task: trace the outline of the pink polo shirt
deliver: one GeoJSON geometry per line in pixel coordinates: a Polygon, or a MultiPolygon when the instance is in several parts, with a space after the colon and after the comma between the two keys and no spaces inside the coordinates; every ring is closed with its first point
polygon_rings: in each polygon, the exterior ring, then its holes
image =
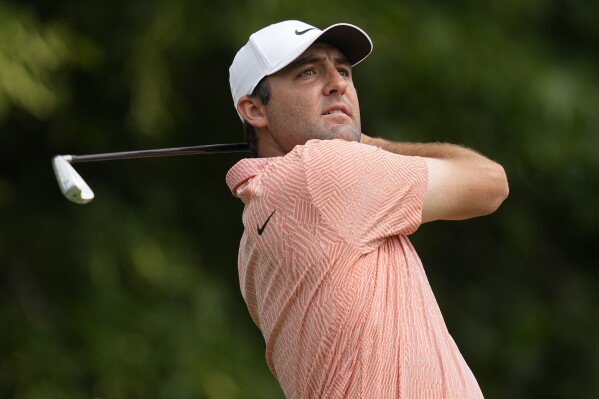
{"type": "Polygon", "coordinates": [[[233,194],[244,202],[243,223],[245,229],[240,245],[238,266],[241,290],[252,318],[263,334],[266,344],[266,362],[288,398],[461,398],[481,398],[482,394],[474,377],[448,332],[419,258],[407,237],[420,226],[423,200],[427,185],[427,166],[421,158],[397,155],[369,145],[339,140],[312,140],[281,157],[240,160],[227,174],[227,183],[233,194]]]}

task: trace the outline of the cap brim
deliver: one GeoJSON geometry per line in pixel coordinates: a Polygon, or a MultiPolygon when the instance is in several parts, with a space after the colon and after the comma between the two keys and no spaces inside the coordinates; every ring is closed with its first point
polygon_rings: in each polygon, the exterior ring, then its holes
{"type": "Polygon", "coordinates": [[[315,42],[322,42],[330,44],[340,50],[347,58],[353,66],[365,59],[371,52],[373,47],[372,43],[368,35],[362,30],[354,25],[342,23],[333,25],[323,31],[321,35],[317,38],[315,42]]]}

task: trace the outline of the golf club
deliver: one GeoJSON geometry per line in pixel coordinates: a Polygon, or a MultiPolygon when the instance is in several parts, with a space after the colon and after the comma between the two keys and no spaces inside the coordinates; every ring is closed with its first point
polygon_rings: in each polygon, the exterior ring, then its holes
{"type": "Polygon", "coordinates": [[[94,197],[94,193],[72,166],[72,164],[82,162],[88,162],[123,159],[159,157],[183,155],[206,154],[227,153],[248,152],[248,146],[244,143],[236,143],[232,144],[219,144],[172,148],[147,150],[107,153],[84,155],[58,155],[53,158],[52,163],[55,174],[61,191],[66,198],[75,203],[80,204],[85,204],[90,202],[94,197]]]}

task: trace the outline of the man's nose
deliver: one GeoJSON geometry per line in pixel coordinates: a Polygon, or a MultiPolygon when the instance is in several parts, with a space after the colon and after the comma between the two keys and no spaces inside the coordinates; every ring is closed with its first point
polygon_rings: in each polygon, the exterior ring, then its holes
{"type": "Polygon", "coordinates": [[[327,70],[326,83],[323,89],[325,95],[338,94],[343,94],[346,90],[348,86],[348,82],[347,77],[343,76],[340,71],[333,67],[332,67],[327,70]]]}

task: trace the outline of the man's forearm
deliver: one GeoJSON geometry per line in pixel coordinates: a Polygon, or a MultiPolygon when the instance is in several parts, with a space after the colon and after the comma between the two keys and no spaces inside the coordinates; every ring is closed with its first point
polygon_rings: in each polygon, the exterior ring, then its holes
{"type": "Polygon", "coordinates": [[[479,157],[484,158],[483,156],[472,150],[458,145],[445,143],[421,143],[399,142],[391,141],[380,138],[375,138],[362,134],[361,143],[372,145],[393,153],[402,155],[441,159],[447,159],[465,157],[479,157]]]}

